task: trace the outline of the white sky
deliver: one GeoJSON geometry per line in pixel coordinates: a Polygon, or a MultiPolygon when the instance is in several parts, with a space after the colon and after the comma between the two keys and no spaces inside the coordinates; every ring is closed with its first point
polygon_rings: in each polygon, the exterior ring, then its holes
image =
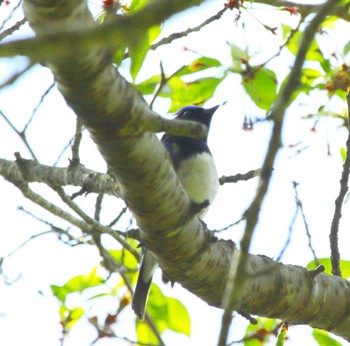
{"type": "MultiPolygon", "coordinates": [[[[288,236],[288,229],[295,210],[292,181],[300,182],[299,191],[312,235],[313,245],[318,257],[329,257],[328,237],[335,198],[338,193],[342,162],[339,149],[345,145],[346,132],[338,127],[342,122],[326,118],[318,124],[316,133],[310,131],[315,121],[302,119],[308,114],[316,111],[321,101],[326,103],[326,95],[305,97],[288,112],[283,139],[284,147],[279,154],[274,173],[274,178],[264,205],[251,249],[253,253],[277,258],[288,236]],[[308,148],[298,155],[289,146],[302,141],[308,148]],[[332,155],[327,157],[327,140],[330,145],[332,155]]],[[[57,301],[51,295],[49,284],[61,285],[73,276],[89,272],[99,261],[98,253],[91,247],[68,248],[51,235],[34,240],[4,264],[5,273],[13,280],[20,274],[20,279],[9,287],[0,282],[0,345],[34,344],[38,346],[59,345],[60,331],[57,301]]],[[[208,106],[228,102],[218,110],[213,121],[209,141],[220,175],[242,173],[259,167],[265,153],[270,127],[268,123],[258,123],[251,132],[241,130],[245,113],[263,117],[244,94],[238,76],[231,75],[220,87],[208,106]]],[[[227,42],[234,42],[243,48],[247,46],[257,55],[255,61],[263,61],[270,56],[282,41],[266,31],[251,15],[242,12],[247,30],[243,32],[234,22],[234,14],[230,11],[217,23],[212,24],[199,33],[152,52],[140,75],[145,78],[158,72],[160,60],[168,74],[182,65],[194,60],[199,55],[183,51],[184,46],[207,56],[217,58],[227,67],[231,62],[227,42]]],[[[74,133],[75,118],[58,92],[54,89],[40,108],[28,132],[29,142],[42,163],[52,164],[74,133]]],[[[17,209],[20,205],[42,218],[53,221],[56,225],[67,226],[23,198],[16,188],[0,179],[0,200],[2,212],[0,227],[0,256],[6,255],[33,234],[45,231],[47,227],[17,209]]],[[[166,295],[178,297],[190,311],[192,319],[192,339],[169,333],[163,335],[167,345],[216,345],[221,319],[222,311],[209,306],[177,285],[172,289],[162,284],[158,272],[156,280],[166,295]]],[[[0,91],[0,109],[21,129],[38,103],[42,94],[53,81],[48,69],[37,66],[12,87],[0,91]]],[[[238,220],[254,196],[256,180],[222,186],[206,220],[210,228],[218,229],[238,220]]],[[[283,258],[284,263],[304,266],[312,259],[300,214],[290,244],[283,258]]],[[[181,31],[198,24],[219,10],[224,2],[210,1],[208,4],[173,19],[164,30],[164,36],[174,31],[181,31]]],[[[0,117],[0,158],[13,159],[13,153],[18,151],[26,158],[30,157],[20,140],[0,117]]],[[[83,163],[89,168],[104,172],[105,164],[96,151],[86,132],[81,157],[83,163]]],[[[252,11],[255,17],[272,27],[295,21],[289,14],[263,9],[252,11]]],[[[65,345],[89,345],[96,333],[82,321],[73,330],[65,345]]],[[[343,259],[349,260],[348,249],[349,204],[344,205],[340,234],[340,248],[343,259]]],[[[24,65],[24,58],[0,59],[0,82],[24,65]]],[[[307,338],[303,327],[292,327],[289,332],[287,345],[315,345],[313,338],[307,338]]],[[[235,340],[243,336],[245,320],[238,316],[233,323],[230,339],[235,340]]],[[[129,308],[117,324],[117,331],[129,330],[135,318],[129,308]]],[[[278,66],[280,80],[290,65],[290,58],[286,54],[282,59],[273,61],[270,67],[278,66]]],[[[242,232],[242,224],[221,235],[239,243],[242,232]]],[[[112,219],[119,201],[110,199],[103,212],[107,220],[112,219]]],[[[342,46],[338,36],[331,33],[323,39],[326,47],[342,46]]],[[[42,185],[32,184],[35,191],[44,193],[58,203],[58,198],[42,185]]],[[[81,201],[87,210],[93,210],[94,196],[89,196],[81,201]]],[[[109,299],[99,305],[113,311],[117,303],[109,299]]],[[[158,102],[155,109],[163,115],[167,110],[167,102],[158,102]]],[[[100,345],[115,345],[116,340],[101,340],[100,345]]],[[[69,151],[59,163],[63,166],[68,164],[69,151]]],[[[337,109],[347,108],[345,104],[336,104],[337,109]]],[[[97,309],[92,306],[91,313],[97,309]]]]}

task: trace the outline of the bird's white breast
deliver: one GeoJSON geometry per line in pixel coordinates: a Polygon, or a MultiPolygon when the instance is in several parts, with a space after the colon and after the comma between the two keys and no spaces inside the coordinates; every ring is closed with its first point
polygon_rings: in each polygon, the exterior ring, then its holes
{"type": "MultiPolygon", "coordinates": [[[[203,152],[181,161],[177,170],[177,174],[181,182],[189,196],[194,202],[201,203],[208,199],[210,203],[214,200],[218,190],[219,182],[216,167],[212,156],[208,152],[203,152]]],[[[206,210],[204,210],[200,216],[205,214],[206,210]]]]}

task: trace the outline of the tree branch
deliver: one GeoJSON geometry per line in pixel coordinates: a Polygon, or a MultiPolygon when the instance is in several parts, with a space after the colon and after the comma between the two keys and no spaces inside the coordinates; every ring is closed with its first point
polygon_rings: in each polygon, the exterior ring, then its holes
{"type": "MultiPolygon", "coordinates": [[[[126,242],[116,231],[97,222],[92,219],[88,218],[89,224],[76,218],[72,215],[50,202],[45,199],[30,189],[26,180],[22,176],[18,175],[9,175],[5,172],[3,175],[4,178],[15,185],[21,191],[24,196],[36,204],[40,206],[48,211],[53,214],[67,221],[80,229],[88,234],[94,234],[94,232],[105,233],[111,236],[120,243],[120,244],[134,255],[136,259],[139,259],[139,255],[137,251],[126,242]]],[[[75,212],[76,210],[73,205],[72,207],[75,212]]],[[[20,170],[22,173],[22,168],[20,170]]]]}
{"type": "MultiPolygon", "coordinates": [[[[143,244],[155,255],[167,277],[177,282],[213,306],[221,307],[230,267],[237,266],[241,254],[232,242],[218,239],[209,233],[204,224],[192,212],[190,199],[179,182],[164,147],[153,133],[148,132],[148,127],[143,125],[150,116],[150,110],[140,96],[119,74],[111,63],[109,51],[98,46],[94,46],[84,54],[78,54],[76,50],[60,52],[58,56],[50,55],[47,65],[53,72],[60,90],[68,103],[88,128],[110,168],[117,178],[124,198],[140,227],[143,244]]],[[[293,323],[307,323],[312,326],[329,330],[350,340],[350,331],[348,327],[350,320],[350,303],[347,298],[350,284],[344,279],[323,274],[313,275],[301,267],[281,265],[264,256],[249,255],[245,252],[245,274],[247,278],[236,292],[233,309],[253,314],[285,319],[293,323]]],[[[63,2],[77,5],[74,10],[66,13],[59,5],[62,0],[25,0],[28,20],[39,36],[53,20],[52,16],[59,18],[61,26],[73,21],[79,28],[90,18],[84,6],[85,1],[63,2]]],[[[300,72],[296,69],[272,111],[272,117],[275,121],[274,130],[278,137],[270,139],[272,148],[266,158],[260,179],[262,183],[254,207],[259,207],[267,188],[274,158],[280,144],[280,133],[284,112],[293,89],[297,83],[300,72]]],[[[163,18],[168,15],[167,6],[178,3],[185,7],[184,1],[152,2],[155,13],[163,11],[163,18]]],[[[154,18],[130,16],[141,21],[143,27],[155,22],[154,18]]],[[[303,44],[307,47],[311,39],[309,31],[303,44]]],[[[250,218],[248,228],[254,226],[254,218],[246,212],[250,218]]],[[[302,57],[295,66],[301,69],[302,57]]],[[[170,7],[170,13],[174,13],[174,7],[170,7]]],[[[117,31],[122,34],[125,27],[117,31]]]]}
{"type": "Polygon", "coordinates": [[[350,93],[347,94],[348,114],[348,136],[346,144],[346,157],[345,161],[343,165],[343,169],[340,182],[340,190],[338,196],[335,201],[335,207],[334,214],[331,227],[330,236],[332,270],[333,275],[341,276],[340,261],[340,256],[338,244],[338,237],[339,227],[344,199],[349,188],[348,183],[350,171],[350,123],[349,119],[350,109],[350,93]]]}
{"type": "Polygon", "coordinates": [[[329,0],[324,4],[305,30],[301,42],[295,61],[286,84],[280,93],[272,107],[270,117],[273,122],[273,127],[267,152],[261,170],[257,193],[253,201],[245,213],[246,225],[243,237],[240,243],[241,247],[242,255],[239,259],[238,264],[232,261],[230,273],[226,285],[224,301],[223,305],[225,309],[222,320],[222,328],[220,333],[218,345],[222,346],[226,345],[233,309],[240,305],[239,298],[239,292],[244,288],[244,283],[247,279],[246,269],[248,261],[248,253],[254,231],[259,218],[262,203],[267,192],[271,178],[274,164],[277,154],[281,146],[281,136],[285,112],[289,105],[294,92],[299,85],[302,67],[305,60],[306,54],[319,27],[325,18],[337,4],[340,0],[329,0]]]}
{"type": "Polygon", "coordinates": [[[19,159],[23,168],[22,172],[19,168],[17,162],[9,161],[10,160],[0,159],[0,175],[10,181],[21,179],[24,173],[25,178],[27,182],[38,182],[63,186],[71,185],[81,187],[84,192],[93,193],[104,193],[113,196],[119,196],[120,194],[119,186],[110,175],[96,172],[86,168],[81,164],[73,164],[68,167],[60,168],[43,165],[34,160],[27,160],[19,157],[19,159]]]}

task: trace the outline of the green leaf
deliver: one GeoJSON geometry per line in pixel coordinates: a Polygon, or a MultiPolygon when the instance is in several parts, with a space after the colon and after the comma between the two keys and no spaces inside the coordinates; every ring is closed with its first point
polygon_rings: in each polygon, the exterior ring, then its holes
{"type": "Polygon", "coordinates": [[[143,32],[134,30],[133,37],[128,43],[129,53],[131,60],[131,64],[130,73],[134,81],[137,75],[141,68],[150,46],[149,40],[149,36],[148,31],[143,32]]]}
{"type": "Polygon", "coordinates": [[[51,289],[53,293],[57,299],[64,303],[68,294],[75,292],[81,292],[87,288],[97,286],[104,283],[104,279],[98,276],[97,275],[97,268],[95,268],[87,275],[82,275],[76,276],[66,282],[63,286],[51,285],[51,289]]]}
{"type": "Polygon", "coordinates": [[[132,33],[132,37],[127,44],[129,51],[129,55],[131,60],[131,64],[130,73],[134,81],[136,77],[140,70],[147,54],[150,48],[151,43],[159,34],[161,30],[160,25],[154,25],[146,31],[134,30],[136,31],[132,33]]]}
{"type": "Polygon", "coordinates": [[[136,333],[138,342],[147,345],[158,345],[159,343],[158,339],[157,338],[151,329],[146,323],[141,321],[137,321],[136,324],[136,333]]]}
{"type": "MultiPolygon", "coordinates": [[[[340,260],[340,268],[342,273],[342,277],[345,278],[349,278],[350,276],[350,261],[342,260],[340,260]]],[[[325,273],[329,275],[332,275],[332,269],[331,260],[328,258],[322,258],[318,260],[319,264],[322,264],[325,268],[325,273]]],[[[318,267],[315,261],[312,261],[305,267],[310,270],[314,270],[318,267]]]]}
{"type": "Polygon", "coordinates": [[[169,297],[165,299],[168,306],[168,314],[169,318],[168,321],[170,330],[190,336],[191,334],[191,322],[190,317],[188,311],[184,305],[178,300],[174,298],[169,297]]]}
{"type": "Polygon", "coordinates": [[[292,30],[291,26],[287,25],[286,25],[282,23],[281,26],[282,24],[283,40],[286,40],[289,36],[292,30]]]}
{"type": "Polygon", "coordinates": [[[246,52],[237,45],[233,43],[230,44],[231,52],[231,56],[233,60],[237,60],[243,58],[245,58],[247,56],[246,52]]]}
{"type": "Polygon", "coordinates": [[[169,322],[168,324],[169,316],[169,311],[167,303],[167,298],[156,284],[152,284],[152,285],[147,306],[147,311],[151,316],[158,329],[161,333],[165,330],[169,328],[169,322]]]}
{"type": "Polygon", "coordinates": [[[149,1],[150,0],[132,0],[132,1],[129,8],[132,13],[136,12],[142,9],[149,1]]]}
{"type": "Polygon", "coordinates": [[[128,251],[126,250],[120,249],[122,250],[108,250],[108,251],[117,263],[118,263],[128,268],[129,269],[137,269],[138,267],[138,263],[134,256],[128,251]]]}
{"type": "MultiPolygon", "coordinates": [[[[138,263],[134,256],[128,251],[124,250],[125,249],[122,249],[118,250],[108,250],[108,251],[115,261],[119,264],[131,270],[131,271],[127,272],[127,277],[132,281],[137,275],[136,269],[138,268],[138,263]]],[[[128,242],[132,245],[136,247],[136,241],[133,240],[128,242]]]]}
{"type": "Polygon", "coordinates": [[[71,308],[73,309],[69,309],[65,306],[63,304],[60,308],[60,317],[65,330],[65,331],[69,331],[78,320],[83,316],[85,312],[83,308],[79,307],[71,308]]]}
{"type": "Polygon", "coordinates": [[[279,333],[278,334],[277,339],[276,346],[284,346],[287,338],[287,335],[288,327],[283,325],[282,326],[279,333]]]}
{"type": "Polygon", "coordinates": [[[316,342],[321,346],[341,346],[342,344],[335,340],[325,331],[317,329],[314,329],[313,334],[312,334],[316,342]]]}
{"type": "Polygon", "coordinates": [[[345,57],[350,51],[350,41],[348,42],[347,42],[343,48],[343,56],[345,57]]]}
{"type": "MultiPolygon", "coordinates": [[[[191,323],[189,314],[185,306],[181,302],[174,298],[165,296],[157,285],[153,284],[152,285],[147,306],[147,312],[152,318],[160,334],[166,330],[171,330],[175,332],[190,336],[191,323]]],[[[139,343],[157,344],[155,337],[147,324],[138,320],[136,323],[136,331],[139,343]]]]}
{"type": "Polygon", "coordinates": [[[148,79],[138,84],[136,84],[134,85],[138,91],[144,95],[152,94],[159,83],[160,83],[161,77],[160,75],[154,75],[148,79]]]}
{"type": "Polygon", "coordinates": [[[323,77],[323,75],[319,70],[307,68],[305,68],[302,70],[302,74],[301,81],[303,85],[311,86],[315,80],[321,77],[323,77]]]}
{"type": "Polygon", "coordinates": [[[262,318],[257,318],[258,324],[254,325],[255,324],[250,324],[248,325],[246,330],[245,337],[247,339],[244,343],[245,346],[261,346],[263,343],[268,341],[271,335],[271,333],[276,327],[278,323],[278,321],[274,319],[262,318]],[[260,337],[250,338],[253,334],[258,336],[260,337]]]}
{"type": "Polygon", "coordinates": [[[324,60],[320,62],[320,64],[322,68],[326,74],[330,73],[332,69],[331,63],[330,63],[329,59],[324,59],[324,60]]]}
{"type": "MultiPolygon", "coordinates": [[[[321,62],[324,61],[324,58],[318,44],[316,40],[313,40],[306,55],[306,60],[317,61],[321,62]]],[[[296,55],[300,47],[303,34],[304,33],[300,31],[295,33],[289,42],[288,41],[287,48],[295,55],[296,55]]]]}
{"type": "Polygon", "coordinates": [[[335,96],[336,95],[344,101],[345,101],[347,96],[347,92],[343,90],[339,89],[338,88],[335,92],[335,96]]]}
{"type": "Polygon", "coordinates": [[[244,60],[248,60],[248,56],[246,52],[240,48],[240,47],[233,43],[231,43],[230,46],[231,50],[231,54],[233,66],[235,68],[240,68],[243,59],[244,60]]]}
{"type": "Polygon", "coordinates": [[[125,54],[126,46],[126,42],[124,41],[118,44],[119,47],[118,47],[113,56],[113,62],[118,66],[120,66],[124,58],[125,54]]]}
{"type": "Polygon", "coordinates": [[[223,79],[223,77],[219,78],[205,78],[199,79],[193,82],[186,83],[178,77],[173,77],[169,82],[170,90],[163,90],[160,94],[160,96],[169,97],[172,101],[171,106],[169,112],[174,112],[185,106],[192,105],[200,105],[212,97],[217,87],[223,79]]]}
{"type": "Polygon", "coordinates": [[[344,162],[345,162],[347,156],[347,152],[346,148],[342,147],[341,146],[340,151],[341,157],[344,162]]]}
{"type": "MultiPolygon", "coordinates": [[[[220,61],[207,57],[202,57],[195,60],[190,64],[181,69],[174,77],[173,76],[168,84],[170,85],[163,87],[161,95],[164,97],[172,97],[176,98],[176,95],[173,94],[175,88],[179,88],[182,90],[191,83],[186,83],[181,79],[179,77],[192,74],[197,72],[204,71],[204,70],[221,66],[220,61]],[[172,86],[172,88],[168,86],[172,86]]],[[[145,95],[153,94],[157,86],[161,80],[161,75],[154,75],[148,79],[139,83],[134,85],[139,92],[145,95]]],[[[188,101],[186,100],[186,105],[188,105],[188,101]]],[[[195,101],[190,101],[190,103],[194,103],[195,101]]],[[[199,79],[199,84],[201,81],[199,79]]],[[[212,82],[208,82],[209,84],[212,82]]]]}
{"type": "Polygon", "coordinates": [[[271,70],[264,68],[256,70],[252,75],[247,78],[243,78],[243,85],[247,93],[251,98],[254,103],[259,107],[265,110],[269,110],[272,104],[276,98],[277,82],[275,73],[271,70]]]}
{"type": "Polygon", "coordinates": [[[246,336],[251,332],[255,332],[263,328],[266,330],[270,331],[274,329],[278,323],[276,319],[262,318],[257,318],[258,324],[249,324],[247,327],[246,332],[246,336]]]}
{"type": "Polygon", "coordinates": [[[219,60],[207,57],[202,57],[200,58],[195,60],[187,66],[186,66],[177,73],[176,76],[182,76],[187,75],[201,71],[202,71],[210,68],[222,66],[219,60]]]}
{"type": "Polygon", "coordinates": [[[100,285],[104,283],[104,279],[98,276],[97,273],[97,267],[95,267],[89,274],[85,275],[79,275],[69,280],[64,286],[69,292],[81,292],[88,288],[93,287],[100,285]]]}
{"type": "Polygon", "coordinates": [[[63,286],[51,285],[50,287],[52,292],[57,299],[63,303],[65,302],[67,294],[69,293],[67,289],[63,286]]]}
{"type": "Polygon", "coordinates": [[[161,32],[161,26],[159,25],[154,25],[148,29],[149,41],[150,44],[158,37],[161,32]]]}
{"type": "MultiPolygon", "coordinates": [[[[166,304],[166,299],[160,289],[156,284],[152,283],[149,298],[147,304],[146,311],[152,318],[159,332],[161,333],[168,328],[168,322],[167,324],[168,316],[168,310],[166,304]]],[[[137,320],[136,323],[136,330],[137,338],[140,343],[151,344],[158,344],[158,340],[149,326],[145,322],[137,320]]]]}
{"type": "Polygon", "coordinates": [[[335,28],[335,23],[339,21],[339,18],[336,16],[329,15],[324,21],[323,21],[321,26],[322,28],[333,29],[335,28]]]}

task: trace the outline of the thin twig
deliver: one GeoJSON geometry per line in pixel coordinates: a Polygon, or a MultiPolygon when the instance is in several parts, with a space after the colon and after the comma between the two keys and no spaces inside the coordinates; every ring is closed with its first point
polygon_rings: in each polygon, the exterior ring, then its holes
{"type": "Polygon", "coordinates": [[[298,194],[297,187],[298,184],[294,182],[293,185],[295,193],[295,198],[296,204],[299,209],[301,213],[305,229],[308,240],[308,245],[313,255],[315,263],[318,265],[319,263],[316,253],[312,245],[312,241],[311,232],[310,232],[308,223],[306,217],[303,207],[303,205],[300,199],[298,194]]]}
{"type": "Polygon", "coordinates": [[[102,208],[102,203],[104,195],[103,193],[99,193],[97,196],[96,200],[95,207],[94,219],[99,222],[100,220],[100,216],[102,208]]]}
{"type": "Polygon", "coordinates": [[[61,151],[59,155],[57,157],[53,165],[54,167],[58,165],[59,162],[63,156],[66,151],[70,148],[71,148],[72,145],[74,141],[74,137],[72,137],[64,147],[61,151]]]}
{"type": "Polygon", "coordinates": [[[155,91],[154,91],[152,99],[149,105],[149,106],[152,110],[153,106],[153,105],[157,97],[160,93],[166,84],[175,76],[182,70],[187,66],[183,66],[178,69],[168,77],[166,77],[164,71],[162,63],[160,65],[161,75],[161,79],[157,86],[156,87],[155,91]]]}
{"type": "MultiPolygon", "coordinates": [[[[296,203],[296,208],[292,219],[289,227],[287,240],[286,240],[285,244],[279,254],[276,260],[276,262],[279,262],[282,258],[284,254],[290,243],[292,234],[297,217],[299,209],[299,206],[297,202],[296,203]]],[[[293,185],[294,187],[294,184],[293,185]]]]}
{"type": "Polygon", "coordinates": [[[166,37],[155,43],[150,46],[150,49],[153,50],[157,49],[158,47],[173,42],[174,40],[182,38],[194,32],[197,32],[207,25],[221,18],[225,11],[228,10],[228,7],[225,7],[218,12],[218,13],[207,19],[204,22],[197,26],[186,30],[181,32],[174,33],[166,37]]]}
{"type": "MultiPolygon", "coordinates": [[[[137,259],[139,259],[140,255],[128,242],[123,239],[121,235],[125,236],[124,233],[118,234],[120,233],[112,229],[101,224],[89,216],[78,207],[65,193],[62,187],[58,186],[52,186],[52,189],[56,191],[63,201],[77,214],[89,225],[103,233],[106,233],[110,235],[115,239],[137,259]]],[[[91,234],[91,229],[90,232],[91,234]]]]}
{"type": "MultiPolygon", "coordinates": [[[[15,31],[19,30],[20,27],[28,21],[26,20],[28,19],[24,18],[19,21],[18,21],[11,27],[5,30],[0,33],[0,42],[4,40],[7,37],[12,35],[15,31]]],[[[0,28],[1,31],[3,27],[2,25],[2,28],[0,28]]]]}
{"type": "Polygon", "coordinates": [[[27,239],[24,241],[18,246],[4,257],[4,258],[8,258],[12,256],[13,255],[30,242],[35,239],[45,235],[54,233],[55,232],[51,229],[52,230],[45,231],[35,234],[31,236],[27,239]]]}
{"type": "Polygon", "coordinates": [[[24,132],[19,131],[7,117],[0,109],[0,116],[5,120],[15,133],[19,136],[22,141],[34,160],[38,160],[37,159],[27,140],[24,132]]]}
{"type": "Polygon", "coordinates": [[[129,209],[127,208],[129,207],[125,206],[114,220],[111,221],[108,225],[108,227],[111,227],[117,223],[126,212],[129,209]]]}
{"type": "Polygon", "coordinates": [[[211,232],[215,233],[219,233],[227,230],[237,225],[243,221],[244,221],[244,218],[243,217],[233,223],[229,224],[229,225],[224,227],[220,229],[211,231],[211,232]]]}
{"type": "MultiPolygon", "coordinates": [[[[80,210],[64,193],[62,188],[61,197],[80,217],[84,216],[87,221],[88,219],[89,224],[74,217],[74,216],[48,201],[30,189],[28,184],[23,178],[17,177],[13,180],[12,177],[5,176],[5,178],[19,188],[23,195],[30,200],[48,211],[52,214],[58,216],[58,217],[67,221],[83,231],[88,234],[92,234],[97,231],[97,232],[106,233],[113,237],[117,241],[133,255],[137,259],[139,259],[139,255],[137,251],[124,240],[118,232],[113,230],[108,227],[102,225],[92,219],[80,210]]],[[[60,192],[60,187],[56,189],[60,192]]]]}
{"type": "Polygon", "coordinates": [[[243,174],[238,174],[231,176],[223,176],[219,178],[219,182],[221,186],[222,185],[226,183],[236,183],[240,181],[246,181],[252,178],[257,177],[260,175],[261,169],[256,169],[247,172],[243,174]]]}
{"type": "Polygon", "coordinates": [[[9,16],[5,19],[0,27],[0,31],[3,30],[3,29],[9,21],[10,21],[14,14],[16,10],[20,8],[22,4],[22,0],[20,1],[19,1],[17,5],[13,8],[9,16]]]}
{"type": "MultiPolygon", "coordinates": [[[[340,190],[338,196],[335,201],[335,207],[334,214],[331,226],[330,235],[331,260],[332,266],[332,274],[337,276],[341,276],[340,261],[340,256],[338,242],[338,236],[340,220],[342,215],[342,207],[345,196],[348,190],[348,184],[350,169],[350,123],[348,120],[348,136],[346,144],[346,157],[345,161],[343,165],[343,169],[340,181],[340,190]]],[[[347,94],[348,114],[348,118],[349,120],[350,108],[350,93],[347,94]]]]}
{"type": "Polygon", "coordinates": [[[278,97],[272,108],[270,117],[273,121],[273,127],[267,153],[262,167],[259,185],[256,196],[248,209],[246,210],[245,215],[247,221],[245,231],[241,243],[241,255],[236,266],[233,265],[233,268],[229,274],[223,299],[223,306],[225,310],[222,318],[222,322],[218,346],[225,346],[227,343],[227,339],[232,319],[232,312],[235,305],[235,301],[239,296],[240,291],[245,279],[245,270],[248,258],[248,253],[255,228],[259,218],[262,203],[268,190],[269,184],[271,179],[273,167],[277,154],[281,145],[281,136],[285,112],[291,101],[292,96],[298,85],[299,87],[302,68],[308,50],[312,42],[319,27],[325,18],[340,0],[329,0],[323,5],[307,27],[306,26],[296,58],[287,82],[278,97]]]}
{"type": "Polygon", "coordinates": [[[24,134],[33,120],[35,115],[47,96],[53,88],[55,85],[55,83],[52,83],[46,90],[42,95],[38,103],[33,110],[30,117],[22,131],[24,134]]]}
{"type": "Polygon", "coordinates": [[[41,223],[43,223],[51,228],[53,232],[58,234],[59,236],[59,240],[60,240],[65,244],[73,247],[79,244],[84,245],[89,244],[93,244],[93,242],[84,235],[77,237],[73,236],[68,230],[64,230],[41,218],[21,206],[22,207],[18,207],[18,210],[22,211],[41,223]],[[62,236],[66,236],[69,240],[63,240],[62,236]]]}
{"type": "Polygon", "coordinates": [[[80,162],[79,150],[82,137],[83,124],[80,118],[78,117],[77,116],[76,125],[76,129],[74,137],[74,139],[71,150],[72,150],[72,161],[75,162],[80,162]]]}
{"type": "Polygon", "coordinates": [[[294,35],[300,31],[300,26],[304,23],[306,16],[307,15],[301,14],[301,17],[296,27],[293,29],[291,31],[284,43],[280,46],[277,52],[272,56],[267,59],[262,65],[263,66],[267,65],[267,64],[280,55],[282,51],[289,43],[294,36],[294,35]]]}
{"type": "Polygon", "coordinates": [[[18,72],[14,74],[4,82],[0,85],[0,89],[4,88],[13,84],[14,83],[22,76],[32,68],[35,64],[30,62],[24,69],[19,72],[18,72]]]}

